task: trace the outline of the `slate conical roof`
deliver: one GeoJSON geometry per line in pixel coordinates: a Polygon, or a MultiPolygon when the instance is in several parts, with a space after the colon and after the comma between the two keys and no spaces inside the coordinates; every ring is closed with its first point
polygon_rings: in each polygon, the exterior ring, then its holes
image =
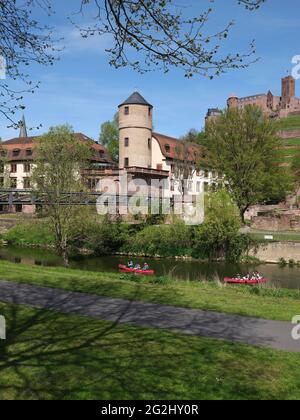
{"type": "Polygon", "coordinates": [[[20,138],[24,138],[28,137],[27,132],[27,128],[24,114],[22,118],[22,119],[19,124],[20,131],[19,136],[20,138]]]}
{"type": "Polygon", "coordinates": [[[120,107],[124,105],[141,105],[150,106],[152,109],[153,107],[153,106],[145,100],[145,99],[139,92],[135,91],[128,99],[118,106],[120,107]]]}

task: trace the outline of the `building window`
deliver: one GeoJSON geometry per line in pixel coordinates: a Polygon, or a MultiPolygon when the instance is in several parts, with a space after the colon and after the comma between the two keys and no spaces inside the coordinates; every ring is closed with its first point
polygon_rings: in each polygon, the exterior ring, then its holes
{"type": "Polygon", "coordinates": [[[129,138],[127,137],[124,139],[125,147],[129,147],[129,138]]]}
{"type": "Polygon", "coordinates": [[[32,156],[32,149],[26,149],[26,156],[32,156]]]}
{"type": "Polygon", "coordinates": [[[17,188],[17,178],[10,178],[10,187],[13,188],[17,188]]]}
{"type": "Polygon", "coordinates": [[[157,164],[157,170],[158,170],[162,171],[163,169],[163,165],[161,164],[157,164]]]}
{"type": "Polygon", "coordinates": [[[0,163],[0,173],[4,173],[4,164],[2,163],[0,163]]]}
{"type": "Polygon", "coordinates": [[[209,171],[207,170],[205,170],[204,175],[205,178],[209,178],[209,171]]]}
{"type": "Polygon", "coordinates": [[[209,190],[209,184],[210,183],[206,182],[204,184],[204,192],[208,192],[209,190]]]}
{"type": "Polygon", "coordinates": [[[29,163],[25,163],[24,165],[24,169],[23,167],[25,173],[29,173],[31,171],[31,167],[29,163]]]}
{"type": "Polygon", "coordinates": [[[11,164],[11,171],[9,172],[13,173],[16,173],[17,171],[17,164],[11,164]]]}
{"type": "Polygon", "coordinates": [[[150,106],[148,109],[148,115],[151,116],[151,114],[152,110],[150,106]]]}
{"type": "Polygon", "coordinates": [[[129,108],[127,105],[124,110],[124,114],[127,115],[129,115],[129,108]]]}
{"type": "Polygon", "coordinates": [[[2,177],[0,177],[0,187],[3,187],[4,185],[4,178],[2,177]]]}
{"type": "Polygon", "coordinates": [[[148,138],[148,149],[151,149],[151,140],[152,139],[148,138]]]}
{"type": "Polygon", "coordinates": [[[23,208],[22,204],[17,204],[15,208],[17,213],[22,213],[23,208]]]}
{"type": "Polygon", "coordinates": [[[167,144],[165,146],[165,150],[168,154],[170,151],[170,146],[171,145],[167,144]]]}
{"type": "Polygon", "coordinates": [[[19,156],[20,150],[19,149],[15,149],[14,151],[13,149],[13,157],[15,157],[19,156]]]}
{"type": "Polygon", "coordinates": [[[30,179],[31,178],[23,178],[23,188],[26,189],[27,189],[31,188],[30,179]]]}
{"type": "Polygon", "coordinates": [[[171,166],[171,173],[174,174],[175,172],[175,166],[173,163],[171,166]]]}
{"type": "Polygon", "coordinates": [[[201,192],[201,183],[198,181],[196,185],[196,192],[199,193],[201,192]]]}
{"type": "Polygon", "coordinates": [[[129,159],[127,156],[124,160],[124,165],[125,169],[127,167],[129,167],[129,159]]]}

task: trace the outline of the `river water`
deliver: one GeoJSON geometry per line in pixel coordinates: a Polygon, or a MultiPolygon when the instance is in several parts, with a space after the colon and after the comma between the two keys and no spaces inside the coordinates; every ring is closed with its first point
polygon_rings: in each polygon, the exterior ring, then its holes
{"type": "MultiPolygon", "coordinates": [[[[146,261],[156,272],[157,276],[163,276],[167,275],[176,279],[200,281],[206,280],[207,281],[216,279],[221,280],[225,277],[232,277],[238,274],[244,275],[249,272],[256,270],[260,271],[263,276],[270,279],[270,285],[292,289],[300,289],[300,267],[293,268],[289,267],[282,268],[277,265],[261,265],[257,267],[238,265],[230,265],[223,263],[204,263],[197,261],[179,261],[172,259],[155,259],[147,258],[146,261]]],[[[0,258],[6,260],[13,262],[33,265],[54,266],[63,266],[62,258],[53,252],[46,250],[27,248],[20,248],[7,246],[0,249],[0,258]]],[[[78,257],[71,259],[71,268],[85,270],[93,271],[118,272],[118,264],[127,262],[130,257],[106,256],[101,257],[78,257]]],[[[133,258],[133,261],[142,264],[145,262],[144,258],[133,258]]]]}

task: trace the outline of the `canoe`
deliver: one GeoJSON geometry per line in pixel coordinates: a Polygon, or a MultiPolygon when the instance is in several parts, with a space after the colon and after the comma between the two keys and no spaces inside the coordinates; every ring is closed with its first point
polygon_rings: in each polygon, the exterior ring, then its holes
{"type": "Polygon", "coordinates": [[[228,278],[225,278],[224,281],[225,283],[234,284],[260,284],[267,283],[269,279],[263,278],[259,280],[240,280],[228,278]]]}
{"type": "Polygon", "coordinates": [[[153,275],[155,274],[154,270],[139,270],[132,268],[130,268],[124,265],[119,265],[119,271],[123,273],[132,273],[146,275],[153,275]]]}

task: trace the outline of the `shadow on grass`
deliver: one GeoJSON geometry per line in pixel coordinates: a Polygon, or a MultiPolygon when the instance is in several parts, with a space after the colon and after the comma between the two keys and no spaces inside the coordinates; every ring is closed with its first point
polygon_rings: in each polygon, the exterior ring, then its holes
{"type": "MultiPolygon", "coordinates": [[[[57,302],[51,295],[46,298],[45,305],[48,310],[32,309],[14,304],[0,304],[0,311],[7,319],[7,341],[0,341],[0,399],[217,399],[253,399],[290,398],[299,395],[294,387],[296,379],[294,362],[298,360],[292,355],[277,353],[225,342],[178,334],[156,329],[135,327],[129,324],[120,324],[121,319],[130,313],[133,302],[127,302],[113,322],[105,322],[77,315],[61,315],[70,304],[74,310],[77,302],[70,302],[70,296],[66,291],[57,302]],[[288,375],[290,384],[285,383],[288,375]]],[[[89,305],[96,304],[97,297],[91,295],[89,305]]],[[[132,301],[139,298],[138,287],[132,296],[132,301]]],[[[33,294],[32,301],[36,300],[33,294]]]]}

